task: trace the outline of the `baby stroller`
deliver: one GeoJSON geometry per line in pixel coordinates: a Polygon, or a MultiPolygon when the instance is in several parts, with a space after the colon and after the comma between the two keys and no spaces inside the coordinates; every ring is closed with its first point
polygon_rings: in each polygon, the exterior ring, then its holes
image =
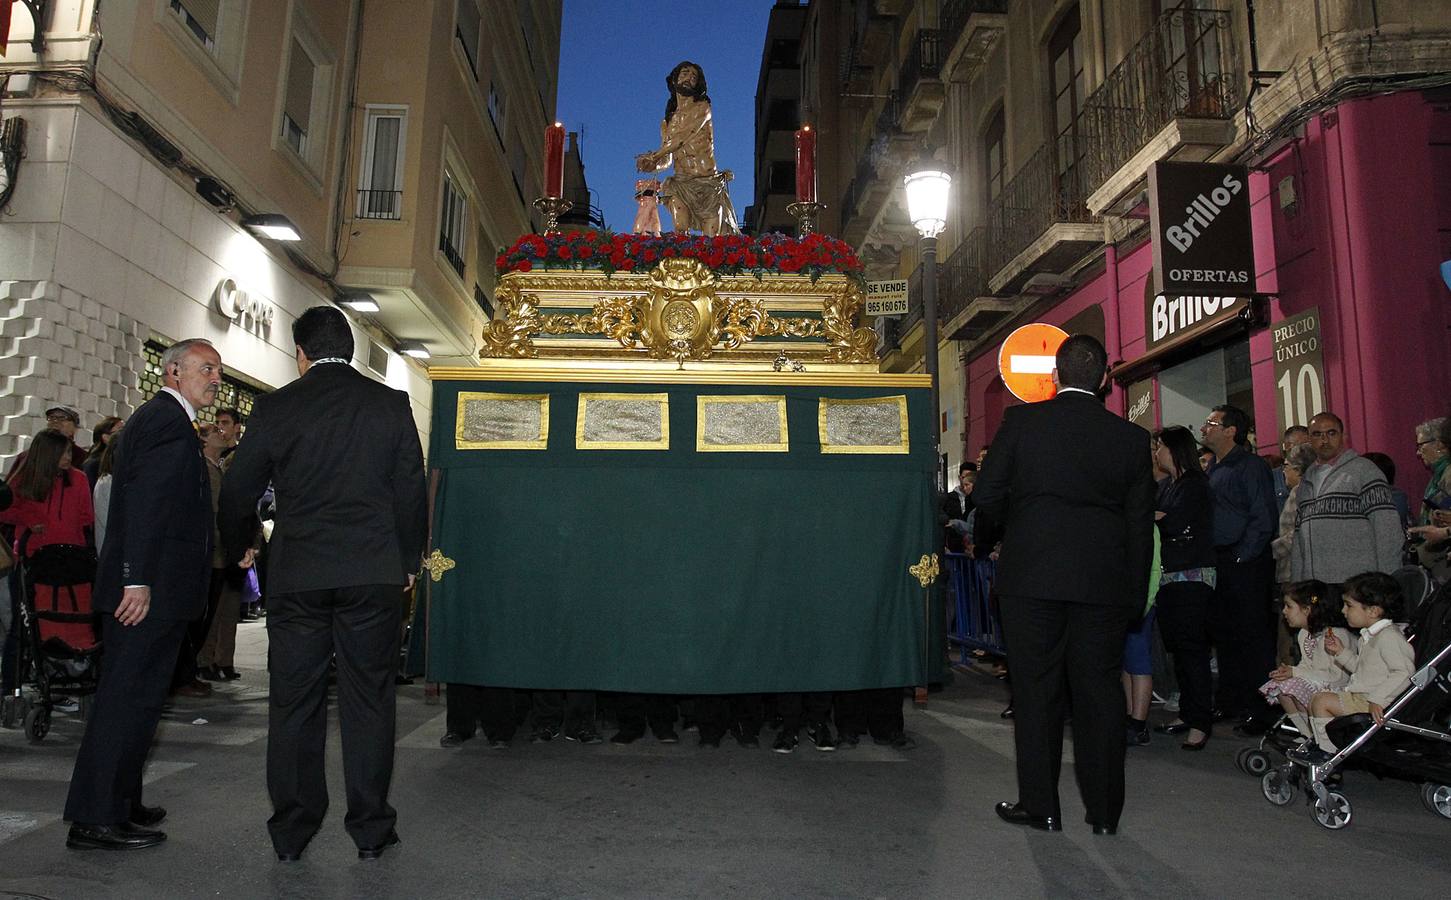
{"type": "Polygon", "coordinates": [[[1320,764],[1292,759],[1265,772],[1261,780],[1263,795],[1274,805],[1287,806],[1301,789],[1317,823],[1331,830],[1347,827],[1352,817],[1351,803],[1342,792],[1330,789],[1327,781],[1347,764],[1379,776],[1415,781],[1422,784],[1422,802],[1430,812],[1451,820],[1451,661],[1451,588],[1444,586],[1417,611],[1412,627],[1417,669],[1408,688],[1386,708],[1384,722],[1376,724],[1368,713],[1339,717],[1328,725],[1328,735],[1340,750],[1320,764]]]}
{"type": "MultiPolygon", "coordinates": [[[[1243,772],[1256,778],[1262,778],[1272,768],[1282,761],[1287,752],[1302,743],[1303,736],[1287,716],[1282,716],[1261,738],[1256,746],[1241,749],[1236,756],[1235,764],[1243,772]]],[[[1422,607],[1431,600],[1435,593],[1436,586],[1424,569],[1418,566],[1405,566],[1391,573],[1402,589],[1408,621],[1413,623],[1420,622],[1423,616],[1422,607]]],[[[1339,782],[1338,776],[1332,778],[1331,785],[1339,782]]]]}
{"type": "Polygon", "coordinates": [[[0,724],[10,728],[20,720],[30,741],[41,742],[49,732],[52,713],[58,698],[76,698],[84,720],[98,683],[101,651],[91,599],[96,556],[88,547],[70,545],[47,545],[19,563],[19,651],[16,655],[16,687],[12,695],[0,699],[0,724]]]}

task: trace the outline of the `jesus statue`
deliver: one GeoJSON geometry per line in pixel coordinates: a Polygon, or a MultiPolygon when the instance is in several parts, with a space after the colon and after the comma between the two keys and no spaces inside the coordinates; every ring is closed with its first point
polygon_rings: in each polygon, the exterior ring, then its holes
{"type": "Polygon", "coordinates": [[[673,219],[673,230],[679,232],[698,231],[708,236],[740,233],[726,186],[733,176],[729,170],[717,171],[714,153],[711,105],[702,68],[693,62],[685,61],[677,65],[666,78],[670,93],[661,127],[661,143],[659,149],[639,155],[635,161],[640,172],[658,172],[674,166],[674,174],[666,179],[662,198],[673,219]]]}

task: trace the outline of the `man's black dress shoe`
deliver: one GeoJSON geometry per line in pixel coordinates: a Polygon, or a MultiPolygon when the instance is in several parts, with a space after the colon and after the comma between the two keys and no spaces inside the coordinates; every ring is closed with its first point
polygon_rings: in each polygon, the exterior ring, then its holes
{"type": "Polygon", "coordinates": [[[1186,733],[1190,730],[1190,726],[1186,723],[1181,721],[1176,723],[1156,725],[1153,729],[1155,733],[1170,735],[1177,735],[1186,733]]]}
{"type": "Polygon", "coordinates": [[[300,852],[295,853],[281,852],[277,852],[276,856],[278,861],[284,863],[300,862],[302,855],[300,852]]]}
{"type": "Polygon", "coordinates": [[[164,832],[137,828],[128,823],[113,825],[95,825],[74,823],[69,830],[66,846],[72,849],[135,850],[155,846],[164,842],[167,837],[164,832]]]}
{"type": "Polygon", "coordinates": [[[1052,816],[1036,816],[1019,807],[1017,803],[1004,801],[998,803],[995,807],[996,814],[1004,821],[1016,825],[1024,825],[1041,831],[1057,832],[1062,830],[1062,824],[1058,817],[1052,816]]]}
{"type": "Polygon", "coordinates": [[[132,805],[129,821],[132,825],[142,829],[153,829],[163,821],[167,815],[165,808],[159,806],[149,807],[140,804],[132,805]]]}
{"type": "Polygon", "coordinates": [[[632,743],[639,739],[643,736],[643,730],[637,731],[632,729],[628,730],[622,729],[610,738],[611,743],[624,745],[632,743]]]}
{"type": "Polygon", "coordinates": [[[400,844],[400,840],[396,832],[391,832],[383,842],[375,847],[359,848],[357,857],[361,860],[375,860],[381,857],[383,853],[389,846],[400,844]]]}

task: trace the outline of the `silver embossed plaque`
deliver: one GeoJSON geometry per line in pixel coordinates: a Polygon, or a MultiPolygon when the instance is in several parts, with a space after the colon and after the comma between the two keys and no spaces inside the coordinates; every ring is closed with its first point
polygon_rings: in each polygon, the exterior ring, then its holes
{"type": "Polygon", "coordinates": [[[602,449],[663,450],[669,448],[668,419],[668,393],[580,393],[576,430],[576,448],[581,450],[602,449]]]}
{"type": "Polygon", "coordinates": [[[907,454],[909,449],[907,403],[905,395],[857,399],[820,399],[818,420],[820,445],[822,453],[889,454],[907,454]]]}
{"type": "Polygon", "coordinates": [[[489,449],[546,449],[549,423],[549,395],[472,392],[460,392],[457,402],[456,423],[456,448],[462,450],[489,449]]]}
{"type": "Polygon", "coordinates": [[[786,401],[784,396],[698,396],[697,401],[697,452],[787,452],[789,448],[787,425],[786,401]]]}

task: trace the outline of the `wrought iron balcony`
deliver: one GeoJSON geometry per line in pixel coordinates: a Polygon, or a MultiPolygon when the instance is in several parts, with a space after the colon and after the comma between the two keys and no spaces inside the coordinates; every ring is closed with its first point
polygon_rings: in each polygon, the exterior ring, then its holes
{"type": "Polygon", "coordinates": [[[948,323],[966,308],[974,299],[987,293],[987,228],[980,226],[967,234],[938,270],[938,307],[940,319],[948,323]]]}
{"type": "Polygon", "coordinates": [[[946,80],[965,81],[982,62],[1006,28],[1007,0],[946,0],[942,7],[939,20],[942,54],[941,77],[946,80]]]}
{"type": "Polygon", "coordinates": [[[461,254],[453,245],[447,233],[441,233],[439,249],[456,273],[462,278],[465,273],[465,262],[461,254]]]}
{"type": "Polygon", "coordinates": [[[903,132],[913,134],[924,132],[931,128],[945,102],[946,88],[940,78],[943,49],[941,38],[937,29],[921,29],[916,34],[909,49],[907,57],[898,73],[898,86],[899,108],[895,123],[897,128],[903,132]]]}
{"type": "Polygon", "coordinates": [[[1083,183],[1082,140],[1064,139],[1058,142],[1045,144],[1026,162],[993,202],[989,215],[993,238],[988,261],[994,271],[1001,269],[1042,235],[1051,226],[1058,223],[1088,223],[1094,220],[1085,206],[1086,193],[1083,183]],[[1080,159],[1076,165],[1066,166],[1060,163],[1060,144],[1063,157],[1072,154],[1080,159]]]}
{"type": "Polygon", "coordinates": [[[924,301],[922,292],[923,274],[922,266],[920,262],[909,277],[908,298],[908,311],[899,321],[899,335],[906,335],[923,319],[924,301]]]}
{"type": "Polygon", "coordinates": [[[1007,0],[946,0],[942,7],[939,18],[940,30],[945,45],[950,46],[958,38],[972,16],[981,13],[1005,14],[1007,10],[1007,0]]]}
{"type": "Polygon", "coordinates": [[[920,29],[915,36],[907,57],[899,73],[898,90],[903,97],[910,97],[923,78],[937,79],[940,74],[942,43],[938,29],[920,29]]]}
{"type": "MultiPolygon", "coordinates": [[[[1241,106],[1238,67],[1235,60],[1231,13],[1222,10],[1174,9],[1164,13],[1084,103],[1080,124],[1089,144],[1085,182],[1092,193],[1112,178],[1174,121],[1181,119],[1230,121],[1241,106]]],[[[1221,127],[1210,131],[1227,139],[1231,133],[1221,127]]]]}
{"type": "Polygon", "coordinates": [[[396,220],[401,219],[401,191],[381,190],[358,190],[357,217],[363,219],[377,219],[396,220]]]}

